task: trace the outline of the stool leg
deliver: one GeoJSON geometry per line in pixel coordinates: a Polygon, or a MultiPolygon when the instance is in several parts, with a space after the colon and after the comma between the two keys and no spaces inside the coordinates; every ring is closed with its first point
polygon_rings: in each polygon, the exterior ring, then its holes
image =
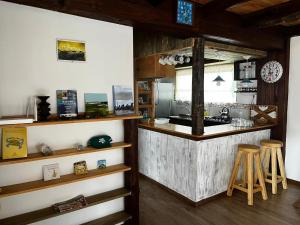
{"type": "Polygon", "coordinates": [[[250,153],[248,155],[248,205],[253,205],[253,155],[254,154],[250,153]]]}
{"type": "Polygon", "coordinates": [[[248,165],[247,160],[247,156],[248,155],[244,154],[243,159],[243,173],[242,186],[245,187],[246,187],[247,181],[248,165]]]}
{"type": "Polygon", "coordinates": [[[270,159],[271,154],[270,149],[263,148],[265,149],[265,154],[264,161],[263,166],[264,164],[264,171],[265,177],[267,177],[267,173],[269,173],[269,169],[270,159]]]}
{"type": "Polygon", "coordinates": [[[276,148],[272,148],[271,150],[272,166],[272,194],[277,194],[277,156],[276,158],[277,154],[276,148]]]}
{"type": "MultiPolygon", "coordinates": [[[[264,147],[262,147],[260,153],[260,158],[262,161],[261,160],[260,165],[262,165],[264,159],[266,154],[266,151],[264,147]]],[[[258,175],[259,174],[255,173],[254,178],[254,184],[256,184],[258,179],[258,175]]]]}
{"type": "Polygon", "coordinates": [[[236,158],[233,170],[228,186],[227,192],[227,196],[232,196],[233,188],[233,186],[235,182],[238,172],[241,159],[242,155],[242,152],[239,151],[237,155],[237,158],[236,158]]]}
{"type": "Polygon", "coordinates": [[[277,153],[278,161],[280,172],[282,179],[282,181],[283,189],[287,189],[288,188],[287,185],[287,181],[285,171],[283,160],[281,149],[282,148],[277,148],[277,153]]]}
{"type": "Polygon", "coordinates": [[[262,189],[261,193],[262,193],[263,200],[267,200],[268,198],[266,190],[266,188],[263,175],[261,164],[261,160],[259,154],[256,154],[255,156],[255,160],[257,172],[258,179],[259,181],[259,185],[260,185],[262,189]]]}

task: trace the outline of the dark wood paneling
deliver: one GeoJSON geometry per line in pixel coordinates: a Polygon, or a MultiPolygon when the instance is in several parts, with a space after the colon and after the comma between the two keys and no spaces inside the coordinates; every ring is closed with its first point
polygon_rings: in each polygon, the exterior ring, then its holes
{"type": "Polygon", "coordinates": [[[195,38],[194,42],[193,53],[192,79],[192,134],[195,135],[202,135],[204,132],[204,121],[203,123],[204,117],[204,48],[205,40],[202,38],[195,38]]]}
{"type": "Polygon", "coordinates": [[[130,165],[131,171],[125,173],[125,187],[129,190],[131,190],[131,196],[128,196],[125,200],[125,210],[128,214],[132,216],[132,219],[125,222],[126,225],[139,225],[139,188],[138,165],[138,139],[137,120],[125,120],[124,123],[124,141],[127,141],[133,145],[124,151],[125,163],[126,165],[130,165]]]}
{"type": "Polygon", "coordinates": [[[276,105],[278,108],[278,125],[272,129],[272,138],[280,140],[285,144],[286,140],[286,131],[287,117],[288,95],[289,73],[289,49],[290,43],[288,39],[286,42],[286,51],[270,51],[266,59],[261,61],[259,72],[260,73],[261,68],[266,61],[275,60],[281,63],[283,67],[283,75],[281,79],[277,82],[273,84],[269,84],[264,82],[261,77],[259,73],[258,80],[258,93],[257,104],[262,105],[276,105]]]}

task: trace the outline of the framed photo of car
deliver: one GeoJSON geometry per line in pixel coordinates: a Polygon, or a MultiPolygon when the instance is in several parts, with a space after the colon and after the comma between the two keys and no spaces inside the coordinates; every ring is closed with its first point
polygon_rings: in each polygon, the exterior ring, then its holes
{"type": "Polygon", "coordinates": [[[3,159],[7,159],[20,158],[27,157],[27,132],[26,128],[19,127],[17,128],[3,128],[2,141],[2,157],[3,159]]]}

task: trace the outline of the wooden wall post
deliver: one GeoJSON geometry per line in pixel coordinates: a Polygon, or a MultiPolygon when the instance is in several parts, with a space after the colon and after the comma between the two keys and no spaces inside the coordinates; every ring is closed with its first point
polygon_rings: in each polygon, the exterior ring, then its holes
{"type": "Polygon", "coordinates": [[[193,53],[193,57],[192,80],[192,134],[197,135],[202,135],[204,132],[204,126],[203,122],[204,116],[204,44],[205,40],[202,38],[195,38],[194,40],[193,53]]]}
{"type": "Polygon", "coordinates": [[[124,159],[126,165],[131,167],[131,171],[125,172],[125,187],[131,191],[131,195],[125,198],[125,211],[132,216],[132,219],[127,221],[125,224],[128,225],[139,225],[139,188],[138,165],[138,139],[137,120],[124,120],[124,142],[133,144],[132,146],[124,149],[124,159]]]}

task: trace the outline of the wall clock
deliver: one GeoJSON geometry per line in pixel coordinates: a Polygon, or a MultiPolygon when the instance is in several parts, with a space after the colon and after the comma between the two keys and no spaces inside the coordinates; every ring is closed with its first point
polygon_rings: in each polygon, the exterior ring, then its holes
{"type": "Polygon", "coordinates": [[[193,3],[185,0],[178,0],[177,3],[177,17],[176,19],[177,23],[182,24],[189,25],[193,25],[193,3]]]}
{"type": "Polygon", "coordinates": [[[281,64],[279,62],[275,61],[269,61],[262,67],[261,72],[261,76],[264,81],[268,83],[274,83],[278,81],[282,76],[283,72],[283,68],[281,64]]]}

